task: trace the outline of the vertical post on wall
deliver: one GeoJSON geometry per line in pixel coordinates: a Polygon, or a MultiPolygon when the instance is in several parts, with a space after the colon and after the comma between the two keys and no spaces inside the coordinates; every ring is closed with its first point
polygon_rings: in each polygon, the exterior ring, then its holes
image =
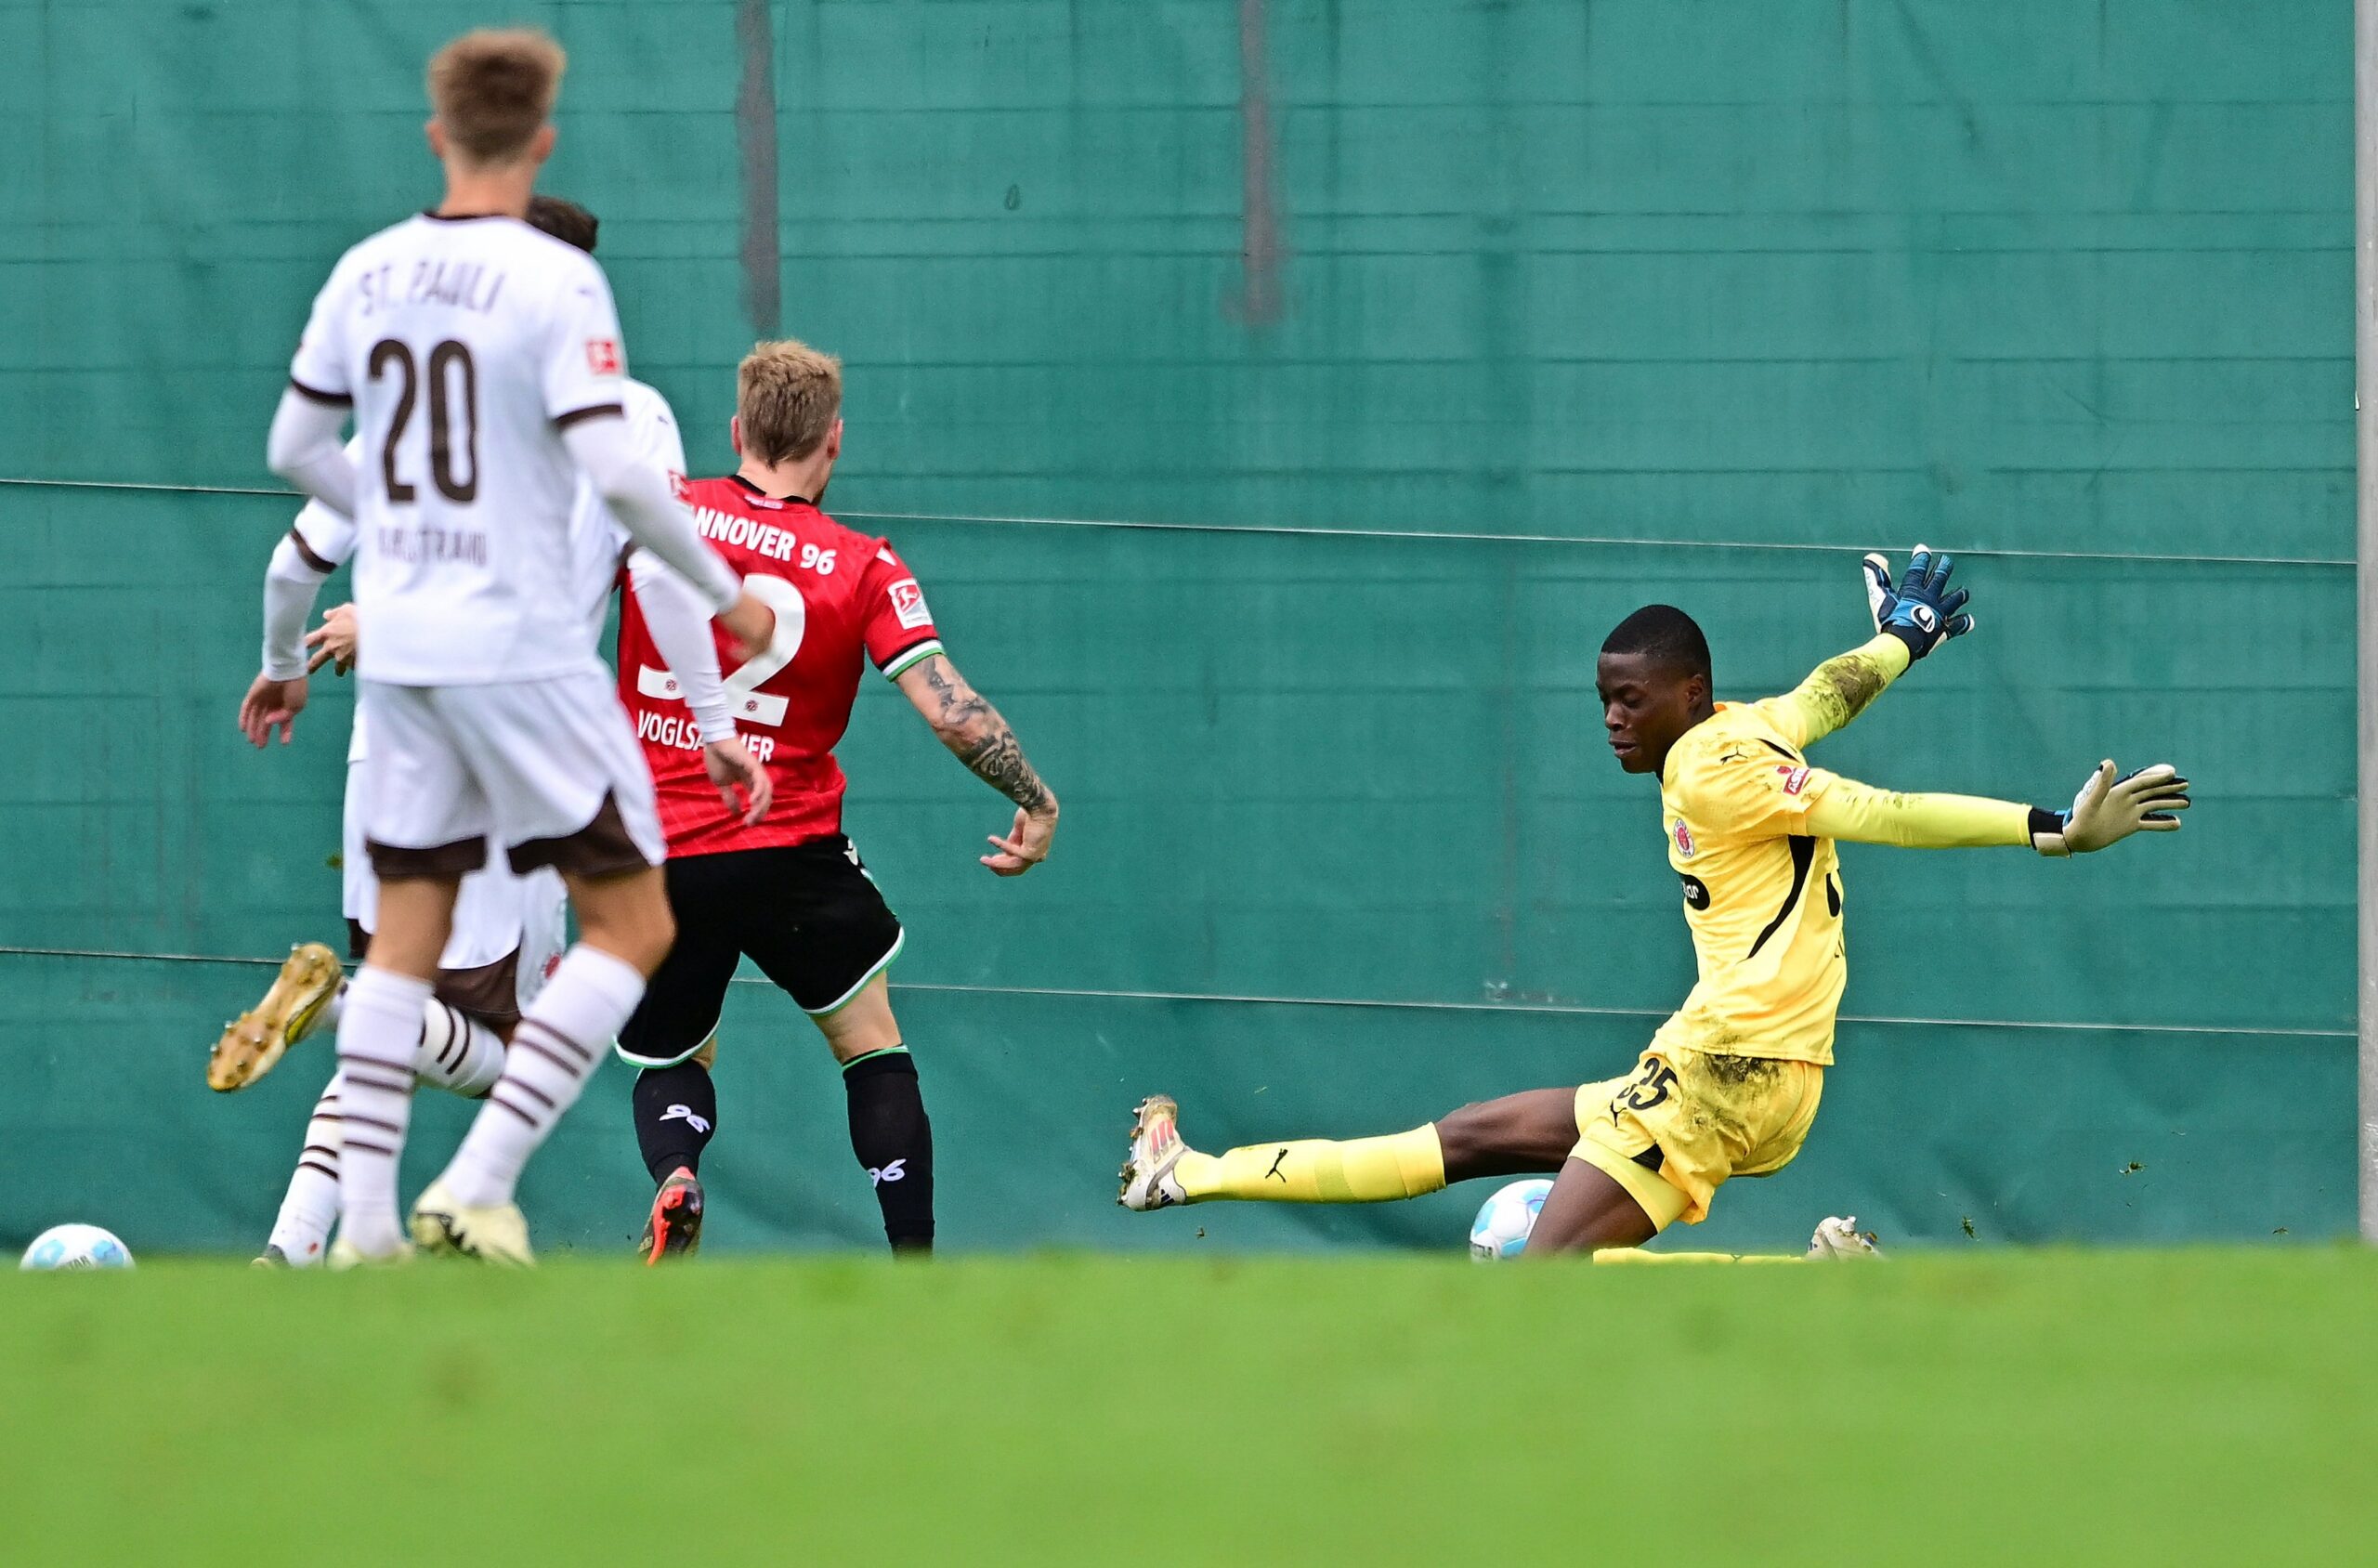
{"type": "Polygon", "coordinates": [[[741,174],[742,226],[739,250],[745,313],[754,332],[763,338],[774,338],[780,329],[781,303],[777,109],[774,73],[772,0],[740,0],[736,16],[736,33],[741,70],[734,113],[741,174]]]}
{"type": "Polygon", "coordinates": [[[2356,324],[2358,783],[2358,1180],[2359,1231],[2365,1241],[2378,1244],[2378,0],[2355,0],[2356,324]]]}
{"type": "Polygon", "coordinates": [[[1274,133],[1269,75],[1266,0],[1239,0],[1241,132],[1242,136],[1242,290],[1237,303],[1239,318],[1251,326],[1268,325],[1281,316],[1281,243],[1274,188],[1274,133]]]}

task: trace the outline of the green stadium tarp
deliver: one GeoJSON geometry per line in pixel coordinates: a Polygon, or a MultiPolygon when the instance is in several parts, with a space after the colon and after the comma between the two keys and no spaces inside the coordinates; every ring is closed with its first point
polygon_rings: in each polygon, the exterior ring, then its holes
{"type": "MultiPolygon", "coordinates": [[[[887,693],[864,699],[847,749],[853,832],[912,931],[896,998],[938,1127],[946,1240],[960,1247],[1456,1245],[1474,1191],[1395,1209],[1121,1216],[1109,1201],[1130,1104],[1155,1088],[1181,1092],[1201,1140],[1401,1128],[1475,1096],[1618,1072],[1688,985],[1691,960],[1650,792],[1601,751],[1590,665],[1607,625],[1651,598],[1703,618],[1728,692],[1771,692],[1862,632],[1856,555],[1925,540],[1961,550],[1983,629],[1921,668],[1818,759],[1872,781],[2058,802],[2099,756],[2183,763],[2202,801],[2188,833],[2081,863],[1849,849],[1850,1016],[1810,1151],[1778,1179],[1730,1188],[1696,1243],[1773,1247],[1839,1210],[1920,1240],[2332,1235],[2351,1225],[2353,950],[2349,11],[2322,4],[1615,0],[672,4],[519,6],[571,49],[560,150],[545,184],[596,209],[636,371],[673,399],[697,469],[724,470],[733,359],[771,325],[844,356],[851,434],[832,507],[895,539],[923,578],[955,658],[1009,715],[1067,808],[1054,860],[1021,883],[995,882],[972,858],[1003,812],[887,693]]],[[[0,1240],[88,1218],[154,1251],[259,1241],[329,1052],[312,1044],[252,1095],[206,1094],[203,1050],[268,971],[232,963],[334,934],[346,689],[323,684],[288,751],[247,751],[230,720],[255,658],[257,570],[294,508],[261,467],[262,435],[308,298],[341,247],[437,194],[420,133],[422,60],[479,7],[0,3],[0,1240]]],[[[720,1247],[875,1245],[824,1052],[784,999],[753,983],[730,1004],[713,1172],[720,1247]]],[[[548,1240],[610,1246],[636,1229],[645,1190],[614,1066],[532,1171],[527,1201],[548,1240]]],[[[462,1121],[425,1101],[415,1181],[462,1121]]]]}

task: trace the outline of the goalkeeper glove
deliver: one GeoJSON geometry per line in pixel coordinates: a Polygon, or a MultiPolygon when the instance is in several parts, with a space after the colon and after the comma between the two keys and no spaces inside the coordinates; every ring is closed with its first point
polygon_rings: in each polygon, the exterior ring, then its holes
{"type": "Polygon", "coordinates": [[[2032,846],[2044,856],[2061,856],[2099,851],[2138,831],[2175,831],[2182,826],[2176,814],[2189,806],[2189,780],[2168,764],[2156,764],[2116,779],[2113,761],[2102,762],[2080,790],[2070,810],[2061,814],[2033,809],[2032,846]]]}
{"type": "Polygon", "coordinates": [[[1954,557],[1944,554],[1936,558],[1927,546],[1919,544],[1910,557],[1908,569],[1894,590],[1887,556],[1871,553],[1862,560],[1875,632],[1896,636],[1909,647],[1911,661],[1921,659],[1946,639],[1970,633],[1976,622],[1971,615],[1958,613],[1970,596],[1965,590],[1948,591],[1954,557]]]}

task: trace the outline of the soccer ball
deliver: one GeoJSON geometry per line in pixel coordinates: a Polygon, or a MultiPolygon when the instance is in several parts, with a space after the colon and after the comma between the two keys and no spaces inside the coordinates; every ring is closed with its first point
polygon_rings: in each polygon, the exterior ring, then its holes
{"type": "Polygon", "coordinates": [[[130,1269],[134,1262],[128,1249],[117,1236],[99,1226],[79,1223],[57,1225],[37,1236],[25,1252],[20,1263],[21,1272],[98,1269],[130,1269]]]}
{"type": "Polygon", "coordinates": [[[1487,1261],[1516,1259],[1522,1254],[1540,1209],[1553,1184],[1549,1179],[1535,1178],[1511,1183],[1496,1191],[1480,1209],[1470,1231],[1470,1250],[1474,1260],[1487,1261]]]}

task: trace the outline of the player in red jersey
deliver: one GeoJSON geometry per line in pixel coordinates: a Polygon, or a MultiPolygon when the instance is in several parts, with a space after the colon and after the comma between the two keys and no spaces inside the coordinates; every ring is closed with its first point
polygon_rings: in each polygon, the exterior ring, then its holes
{"type": "MultiPolygon", "coordinates": [[[[840,826],[845,779],[832,753],[847,727],[865,660],[898,685],[945,744],[979,777],[1016,804],[1013,828],[981,861],[998,876],[1020,876],[1048,855],[1059,804],[1025,758],[1012,729],[948,661],[918,582],[886,541],[844,528],[817,508],[842,447],[840,361],[795,341],[758,344],[738,368],[736,475],[684,486],[699,531],[777,614],[777,634],[764,653],[731,670],[717,712],[690,712],[632,598],[623,600],[618,661],[619,686],[657,785],[677,940],[618,1040],[620,1055],[643,1068],[633,1096],[639,1145],[658,1188],[642,1248],[648,1262],[698,1246],[701,1213],[699,1159],[716,1125],[716,1098],[709,1069],[727,986],[740,957],[748,956],[815,1021],[843,1070],[853,1151],[870,1180],[895,1251],[928,1251],[933,1235],[931,1133],[914,1065],[889,1005],[886,974],[904,933],[840,826]],[[754,826],[722,806],[698,747],[731,721],[772,778],[773,805],[754,826]]],[[[734,666],[737,650],[721,641],[722,666],[734,666]]]]}

